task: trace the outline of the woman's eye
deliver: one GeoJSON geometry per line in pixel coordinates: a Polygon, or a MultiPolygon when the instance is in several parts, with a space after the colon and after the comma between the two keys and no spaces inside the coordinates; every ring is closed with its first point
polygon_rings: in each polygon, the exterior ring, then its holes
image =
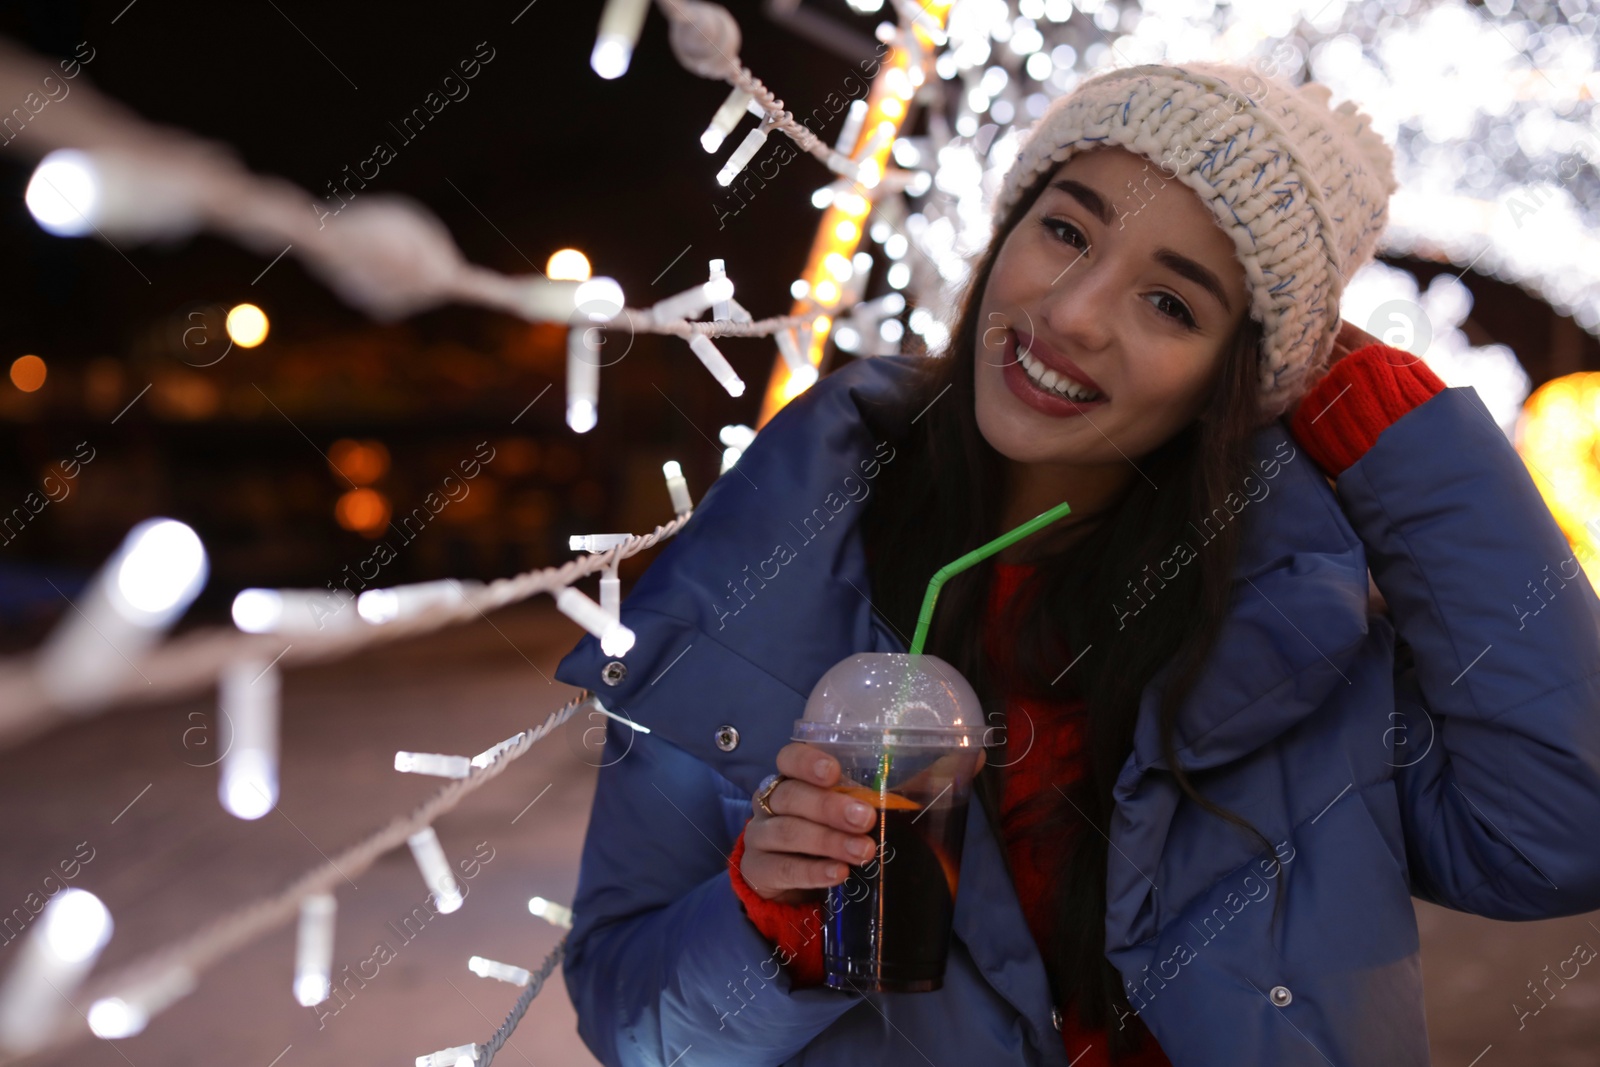
{"type": "Polygon", "coordinates": [[[1063,220],[1046,218],[1041,220],[1044,227],[1059,240],[1065,241],[1070,245],[1074,243],[1065,236],[1068,232],[1082,241],[1086,250],[1088,244],[1087,239],[1077,227],[1063,220]]]}
{"type": "Polygon", "coordinates": [[[1194,319],[1184,304],[1175,297],[1167,293],[1152,294],[1157,298],[1155,307],[1163,301],[1169,301],[1172,311],[1161,311],[1160,313],[1184,325],[1192,328],[1195,324],[1194,319]]]}

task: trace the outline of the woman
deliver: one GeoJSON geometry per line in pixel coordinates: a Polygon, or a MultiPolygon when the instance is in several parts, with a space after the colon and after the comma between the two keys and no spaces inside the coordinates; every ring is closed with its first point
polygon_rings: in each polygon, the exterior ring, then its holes
{"type": "Polygon", "coordinates": [[[1196,64],[1114,70],[1056,101],[1035,126],[996,201],[994,237],[976,265],[945,357],[863,359],[830,375],[776,416],[637,584],[621,610],[639,641],[623,663],[585,637],[556,675],[593,691],[611,713],[564,971],[584,1039],[605,1064],[1109,1064],[1428,1064],[1412,896],[1500,919],[1553,917],[1600,907],[1600,861],[1586,828],[1600,818],[1600,604],[1576,570],[1533,623],[1507,607],[1571,553],[1523,467],[1471,389],[1448,389],[1418,361],[1339,321],[1337,293],[1375,248],[1393,186],[1389,152],[1350,104],[1329,111],[1324,87],[1292,89],[1239,68],[1196,64]],[[813,684],[854,651],[905,651],[923,589],[934,569],[1066,499],[1073,513],[946,584],[927,646],[971,680],[995,726],[968,820],[945,985],[934,993],[869,995],[821,986],[820,895],[867,855],[830,758],[787,737],[813,684]]]}

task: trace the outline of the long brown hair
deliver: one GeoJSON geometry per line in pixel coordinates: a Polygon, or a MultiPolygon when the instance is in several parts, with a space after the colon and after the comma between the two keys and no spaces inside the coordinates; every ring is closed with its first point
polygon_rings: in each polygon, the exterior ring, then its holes
{"type": "MultiPolygon", "coordinates": [[[[1101,513],[1053,531],[1073,538],[1035,562],[1029,597],[1011,604],[1012,673],[998,679],[985,653],[982,620],[993,573],[992,559],[962,572],[944,585],[924,649],[950,662],[974,685],[993,729],[988,762],[974,786],[998,840],[1004,841],[998,802],[1005,759],[1005,702],[1008,695],[1085,701],[1085,773],[1073,783],[1035,798],[1043,816],[1038,832],[1066,838],[1065,855],[1050,881],[1059,891],[1052,942],[1042,952],[1057,1004],[1072,1000],[1084,1025],[1108,1028],[1114,1058],[1139,1048],[1147,1031],[1132,1012],[1121,978],[1105,956],[1104,933],[1109,832],[1115,782],[1130,752],[1141,691],[1170,662],[1159,718],[1161,748],[1177,783],[1189,800],[1271,846],[1251,824],[1201,795],[1175,757],[1176,712],[1198,677],[1227,613],[1241,522],[1228,523],[1138,614],[1120,618],[1111,605],[1128,602],[1128,583],[1186,539],[1186,523],[1213,510],[1253,472],[1249,438],[1264,422],[1257,410],[1259,325],[1247,317],[1227,345],[1201,415],[1138,462],[1140,472],[1101,513]],[[1082,649],[1082,661],[1061,674],[1082,649]]],[[[908,641],[927,582],[936,569],[998,536],[1005,483],[1003,459],[983,438],[975,420],[974,371],[983,295],[1003,240],[1031,208],[1052,172],[1046,171],[1017,202],[972,272],[946,352],[922,361],[903,399],[906,412],[926,411],[910,425],[903,455],[885,474],[863,520],[874,609],[908,641]]]]}

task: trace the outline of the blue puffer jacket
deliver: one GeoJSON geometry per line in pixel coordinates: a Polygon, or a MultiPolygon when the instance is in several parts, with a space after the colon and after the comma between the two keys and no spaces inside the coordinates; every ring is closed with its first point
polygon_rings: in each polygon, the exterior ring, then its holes
{"type": "MultiPolygon", "coordinates": [[[[1554,917],[1600,908],[1600,604],[1521,462],[1471,388],[1450,388],[1404,415],[1337,482],[1337,495],[1280,420],[1255,437],[1261,477],[1212,522],[1245,521],[1232,609],[1208,667],[1181,710],[1179,759],[1210,797],[1246,817],[1276,846],[1270,852],[1184,799],[1160,755],[1155,713],[1164,671],[1144,691],[1133,750],[1116,785],[1105,937],[1107,955],[1130,985],[1130,1000],[1175,1066],[1412,1067],[1429,1063],[1413,897],[1500,920],[1554,917]],[[1368,568],[1391,615],[1368,613],[1368,568]]],[[[732,891],[725,860],[813,685],[831,665],[857,651],[905,651],[905,643],[872,612],[859,519],[903,429],[883,407],[905,384],[912,356],[855,361],[827,377],[775,416],[633,588],[621,611],[639,641],[618,666],[587,636],[561,661],[556,675],[651,731],[643,734],[599,715],[607,741],[582,859],[564,975],[584,1040],[605,1065],[858,1067],[872,1063],[1067,1066],[1042,963],[987,819],[970,805],[946,983],[937,993],[866,995],[816,988],[796,990],[732,891]]]]}

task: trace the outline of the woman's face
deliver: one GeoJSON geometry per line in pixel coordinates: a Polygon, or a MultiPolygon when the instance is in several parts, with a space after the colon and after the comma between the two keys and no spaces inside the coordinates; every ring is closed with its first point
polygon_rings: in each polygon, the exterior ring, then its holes
{"type": "Polygon", "coordinates": [[[1152,451],[1197,416],[1229,341],[1247,313],[1245,274],[1228,237],[1192,189],[1163,175],[1151,161],[1120,147],[1107,146],[1076,155],[1056,170],[1030,210],[1006,236],[983,295],[975,364],[976,417],[982,434],[999,453],[1016,463],[1078,466],[1125,463],[1152,451]]]}

